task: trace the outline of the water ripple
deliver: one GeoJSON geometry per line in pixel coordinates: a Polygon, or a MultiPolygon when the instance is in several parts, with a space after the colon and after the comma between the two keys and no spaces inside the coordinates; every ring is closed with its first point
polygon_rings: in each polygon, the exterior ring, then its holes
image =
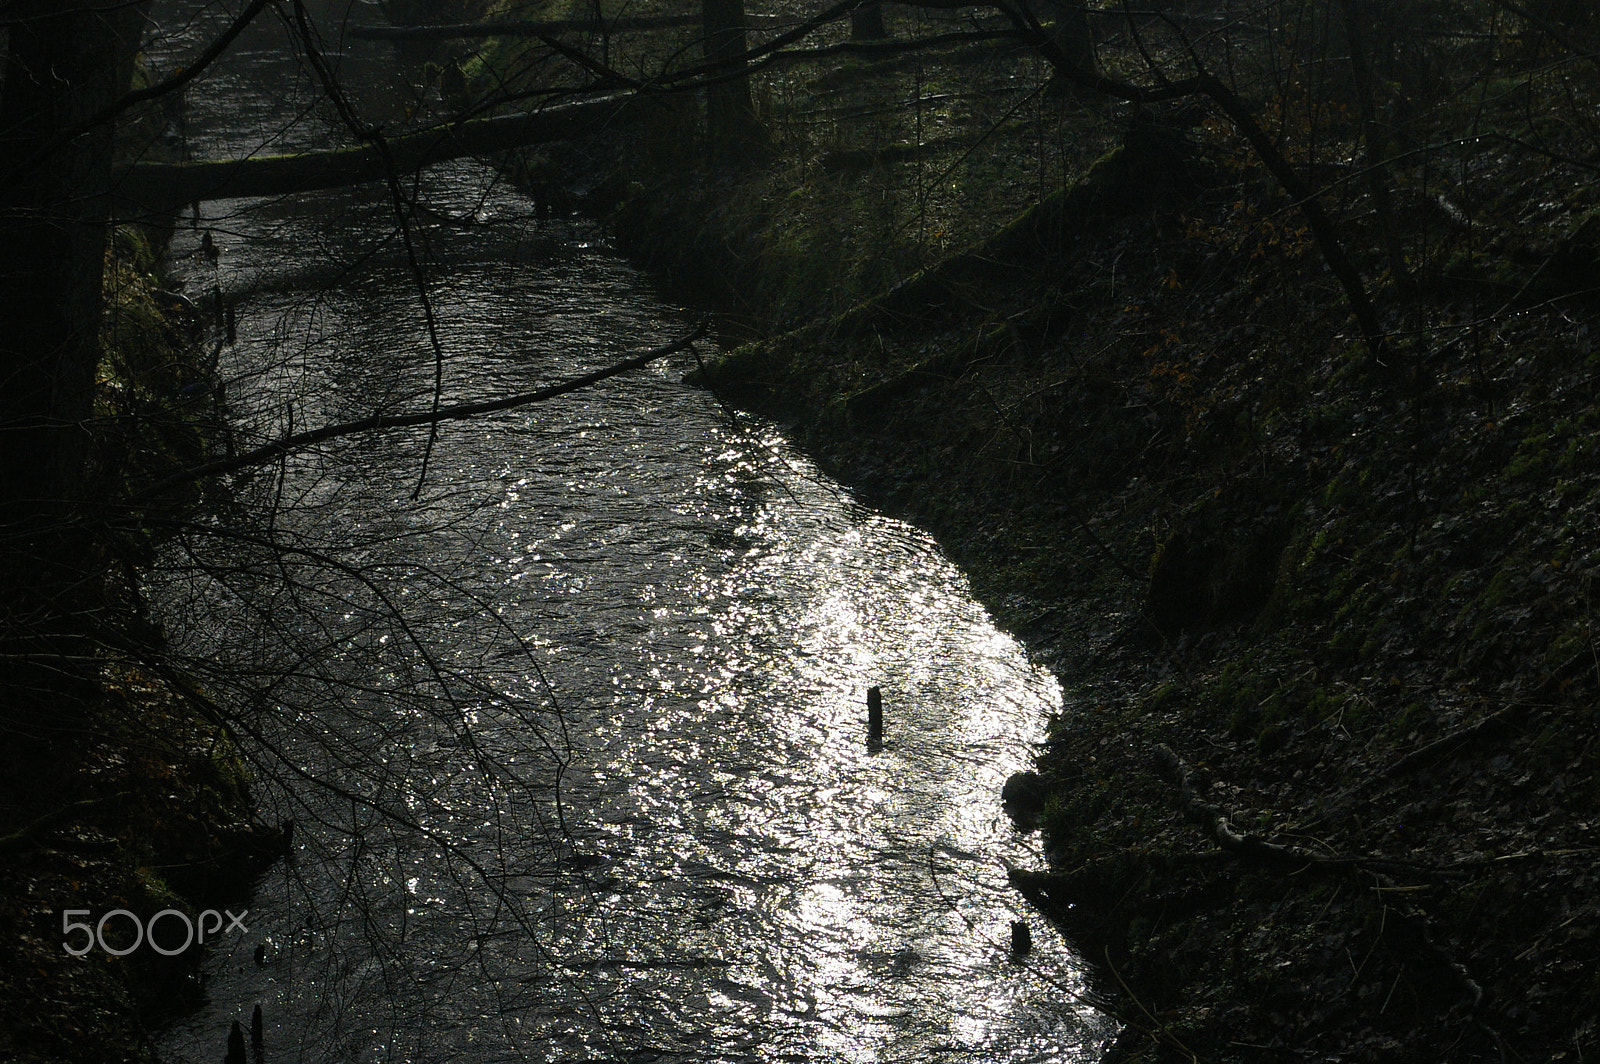
{"type": "MultiPolygon", "coordinates": [[[[572,397],[441,429],[421,497],[411,503],[425,432],[355,438],[285,464],[275,535],[305,550],[270,556],[221,526],[195,538],[152,590],[166,601],[175,643],[231,676],[268,737],[312,769],[313,781],[286,780],[264,799],[301,823],[298,863],[268,876],[251,905],[251,937],[210,962],[210,1006],[164,1037],[169,1060],[214,1059],[239,1011],[263,1002],[273,1059],[315,1061],[570,1059],[807,1062],[1088,1060],[1108,1028],[1067,993],[1083,987],[1076,959],[1042,927],[1026,970],[1003,947],[1021,903],[1006,887],[1003,863],[1037,860],[1002,818],[997,796],[1007,774],[1028,764],[1047,714],[1063,708],[1061,689],[973,604],[963,579],[922,532],[858,505],[761,422],[730,423],[713,399],[679,384],[683,364],[657,366],[572,397]],[[866,750],[864,697],[882,688],[887,738],[881,753],[866,750]]],[[[219,284],[238,307],[240,341],[225,364],[241,441],[324,420],[412,408],[427,400],[434,362],[399,246],[381,238],[385,207],[357,189],[286,202],[221,204],[229,240],[216,268],[181,259],[197,285],[219,284]]],[[[474,163],[432,171],[417,192],[442,223],[425,229],[431,293],[445,340],[445,402],[500,396],[582,372],[682,331],[685,323],[578,224],[530,223],[531,207],[474,163]]],[[[196,106],[195,134],[211,149],[252,140],[285,100],[253,84],[282,61],[263,41],[253,68],[214,76],[219,96],[196,106]]],[[[298,124],[283,143],[317,140],[298,124]]]]}

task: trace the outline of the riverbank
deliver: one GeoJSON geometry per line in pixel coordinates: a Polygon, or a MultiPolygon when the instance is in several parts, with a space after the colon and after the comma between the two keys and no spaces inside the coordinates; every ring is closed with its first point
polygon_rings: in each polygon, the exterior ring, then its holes
{"type": "MultiPolygon", "coordinates": [[[[52,637],[23,624],[6,626],[6,644],[31,658],[71,650],[62,668],[8,665],[6,737],[0,760],[0,953],[0,1057],[21,1062],[153,1061],[149,1031],[201,1002],[199,933],[240,932],[212,909],[243,913],[251,881],[285,849],[283,833],[256,822],[247,769],[217,708],[190,680],[164,662],[162,630],[143,607],[137,571],[155,545],[146,527],[115,517],[131,488],[195,463],[209,451],[217,431],[203,325],[191,303],[159,286],[155,252],[141,230],[118,230],[107,257],[104,344],[90,495],[105,507],[84,539],[72,593],[74,630],[52,637]]],[[[196,502],[193,496],[171,503],[180,509],[196,502]]]]}
{"type": "MultiPolygon", "coordinates": [[[[1015,880],[1096,965],[1126,1027],[1113,1060],[1578,1059],[1595,1044],[1600,982],[1583,955],[1600,924],[1594,700],[1600,689],[1591,597],[1596,565],[1597,355],[1589,333],[1599,258],[1593,189],[1579,167],[1552,165],[1550,151],[1580,152],[1555,86],[1528,76],[1519,96],[1479,94],[1477,127],[1541,141],[1525,152],[1461,143],[1392,167],[1393,188],[1336,180],[1323,195],[1365,277],[1392,347],[1378,358],[1365,346],[1313,233],[1233,127],[1197,108],[1107,112],[1076,143],[1121,147],[1095,162],[1062,156],[1062,192],[948,207],[970,232],[963,253],[904,238],[909,217],[929,218],[918,152],[834,167],[811,140],[775,135],[776,162],[737,179],[684,167],[650,183],[631,165],[595,203],[641,262],[692,283],[720,275],[741,329],[769,335],[730,352],[701,379],[729,401],[780,418],[822,464],[877,505],[935,531],[998,617],[1061,675],[1071,701],[1040,760],[1048,867],[1015,880]]],[[[1028,190],[1021,130],[998,123],[984,142],[996,161],[973,184],[1028,190]]],[[[531,164],[569,173],[642,144],[617,138],[531,164]]],[[[1437,100],[1424,142],[1460,116],[1437,100]]]]}

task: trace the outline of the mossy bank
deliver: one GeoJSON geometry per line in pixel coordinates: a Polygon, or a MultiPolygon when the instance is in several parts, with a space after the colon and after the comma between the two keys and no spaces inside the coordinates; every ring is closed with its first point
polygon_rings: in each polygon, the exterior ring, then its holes
{"type": "MultiPolygon", "coordinates": [[[[0,749],[0,1033],[0,1058],[22,1062],[153,1061],[149,1031],[200,1002],[199,966],[206,950],[188,933],[205,909],[243,911],[252,879],[284,851],[283,833],[256,822],[247,771],[218,710],[195,684],[165,662],[161,631],[139,595],[139,570],[159,541],[150,531],[202,501],[195,491],[131,518],[125,502],[140,485],[196,463],[216,447],[223,427],[215,401],[203,310],[161,284],[147,233],[122,228],[109,243],[90,491],[93,512],[67,529],[77,550],[66,622],[48,631],[13,612],[0,627],[6,658],[5,742],[0,749]]],[[[228,922],[212,916],[203,925],[213,938],[228,922]]],[[[25,565],[14,542],[5,563],[25,565]]]]}

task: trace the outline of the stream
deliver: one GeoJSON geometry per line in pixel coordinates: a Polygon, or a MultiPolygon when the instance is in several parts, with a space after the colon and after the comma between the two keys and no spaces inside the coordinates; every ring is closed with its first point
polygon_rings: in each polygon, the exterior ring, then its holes
{"type": "MultiPolygon", "coordinates": [[[[554,400],[440,426],[346,437],[264,469],[236,486],[242,500],[173,538],[148,584],[173,644],[246,725],[263,817],[296,822],[293,853],[259,881],[240,932],[219,939],[205,965],[205,1004],[160,1034],[163,1060],[213,1062],[259,1003],[266,1063],[348,1061],[1044,1062],[1094,1060],[1115,1027],[1085,1002],[1085,967],[1006,884],[1005,863],[1040,867],[1037,838],[1018,835],[1000,809],[1004,779],[1029,765],[1050,714],[1070,711],[1058,682],[994,625],[928,535],[859,504],[763,421],[733,414],[680,380],[695,358],[684,353],[554,400]],[[881,687],[887,742],[867,750],[865,697],[881,687]],[[1008,950],[1012,919],[1030,921],[1034,950],[1019,960],[1008,950]]],[[[409,252],[393,201],[376,185],[268,200],[208,202],[172,243],[172,269],[196,303],[218,291],[235,312],[237,336],[219,362],[235,447],[328,422],[429,408],[438,372],[444,404],[490,399],[559,382],[688,333],[695,320],[612,254],[592,223],[546,218],[484,163],[463,160],[406,183],[409,252]]],[[[186,150],[196,159],[322,146],[339,136],[281,26],[263,21],[190,91],[186,150]]],[[[214,36],[223,12],[174,0],[157,4],[156,64],[176,65],[214,36]]],[[[386,46],[348,47],[339,73],[366,114],[397,113],[386,46]]]]}

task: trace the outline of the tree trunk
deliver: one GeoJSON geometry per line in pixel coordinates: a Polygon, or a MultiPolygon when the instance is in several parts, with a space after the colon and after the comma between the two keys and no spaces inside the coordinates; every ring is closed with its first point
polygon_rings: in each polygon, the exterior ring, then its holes
{"type": "Polygon", "coordinates": [[[711,84],[706,91],[707,125],[707,156],[713,166],[737,167],[761,161],[767,147],[765,132],[757,119],[752,103],[748,76],[743,73],[744,63],[740,58],[747,50],[743,0],[702,0],[705,57],[708,63],[729,62],[722,80],[711,84]]]}
{"type": "Polygon", "coordinates": [[[80,517],[96,376],[112,156],[112,127],[104,122],[62,143],[61,133],[83,127],[127,90],[148,4],[113,0],[18,0],[7,7],[9,31],[4,84],[0,91],[0,698],[10,711],[5,723],[44,743],[64,728],[70,732],[91,680],[79,613],[93,606],[94,563],[80,517]]]}
{"type": "Polygon", "coordinates": [[[1379,230],[1389,261],[1391,277],[1401,295],[1410,296],[1414,288],[1399,239],[1400,227],[1395,218],[1386,160],[1387,138],[1377,119],[1374,85],[1363,26],[1371,21],[1370,12],[1359,10],[1357,0],[1340,0],[1340,9],[1344,20],[1349,47],[1352,76],[1362,122],[1364,153],[1364,168],[1370,196],[1379,222],[1379,230]]]}
{"type": "Polygon", "coordinates": [[[1047,29],[1068,63],[1084,73],[1098,73],[1099,68],[1091,29],[1086,9],[1080,0],[1023,0],[1025,7],[1039,20],[1052,20],[1047,29]]]}
{"type": "Polygon", "coordinates": [[[9,6],[10,36],[0,107],[0,159],[5,159],[0,206],[0,503],[0,526],[58,516],[75,501],[87,452],[87,422],[92,412],[112,158],[111,125],[93,128],[39,159],[35,157],[63,130],[77,128],[127,90],[148,4],[109,0],[84,0],[65,6],[54,0],[23,0],[9,6]]]}
{"type": "Polygon", "coordinates": [[[851,29],[850,40],[855,41],[880,40],[886,39],[888,35],[883,17],[882,0],[867,0],[851,12],[851,29]]]}

